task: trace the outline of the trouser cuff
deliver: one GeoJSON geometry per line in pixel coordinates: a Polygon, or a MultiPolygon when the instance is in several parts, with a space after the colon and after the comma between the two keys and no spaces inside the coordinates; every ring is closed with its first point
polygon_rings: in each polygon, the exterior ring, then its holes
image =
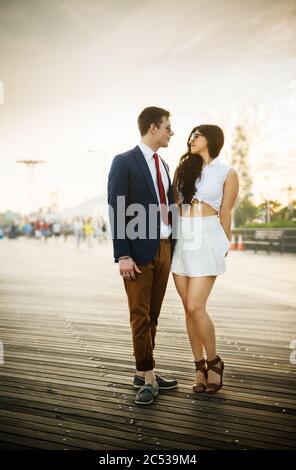
{"type": "Polygon", "coordinates": [[[138,371],[148,371],[154,369],[155,365],[155,361],[153,359],[149,359],[151,360],[148,360],[140,362],[136,362],[136,367],[138,371]]]}

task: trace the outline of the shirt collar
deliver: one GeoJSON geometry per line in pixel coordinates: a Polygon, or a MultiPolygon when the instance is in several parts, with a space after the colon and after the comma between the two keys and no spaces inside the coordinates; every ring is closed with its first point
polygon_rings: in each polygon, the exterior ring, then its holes
{"type": "Polygon", "coordinates": [[[219,165],[220,163],[217,157],[215,158],[207,165],[202,169],[205,170],[205,169],[210,167],[219,165]]]}
{"type": "Polygon", "coordinates": [[[158,152],[155,152],[148,146],[142,142],[141,141],[138,145],[144,156],[148,161],[152,159],[154,154],[158,152]]]}

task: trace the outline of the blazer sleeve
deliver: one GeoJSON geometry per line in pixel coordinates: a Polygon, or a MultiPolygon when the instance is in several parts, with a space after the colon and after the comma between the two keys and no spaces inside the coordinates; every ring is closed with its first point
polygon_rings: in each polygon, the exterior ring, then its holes
{"type": "Polygon", "coordinates": [[[108,199],[109,219],[113,242],[115,262],[118,262],[118,257],[131,255],[131,250],[129,241],[126,235],[126,210],[128,198],[129,178],[128,164],[126,159],[121,156],[116,156],[113,160],[108,178],[108,199]]]}

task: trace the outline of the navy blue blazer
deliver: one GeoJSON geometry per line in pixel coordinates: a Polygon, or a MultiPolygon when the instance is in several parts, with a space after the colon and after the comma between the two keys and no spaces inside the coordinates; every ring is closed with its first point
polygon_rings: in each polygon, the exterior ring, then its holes
{"type": "MultiPolygon", "coordinates": [[[[118,257],[130,255],[138,265],[146,265],[155,257],[160,241],[160,210],[157,211],[157,217],[153,221],[149,214],[149,205],[154,204],[154,208],[159,205],[153,181],[147,162],[139,147],[137,145],[135,148],[114,157],[109,174],[108,181],[108,194],[109,216],[113,241],[115,262],[118,262],[118,257]],[[127,207],[133,204],[141,204],[145,210],[144,217],[142,218],[145,222],[141,228],[135,222],[135,228],[143,233],[134,239],[130,239],[126,233],[126,228],[129,222],[137,216],[137,212],[132,215],[125,213],[127,207]],[[156,225],[155,238],[149,237],[149,231],[150,225],[152,230],[154,225],[156,225]],[[122,227],[118,223],[118,216],[120,216],[124,226],[122,232],[122,227]],[[120,204],[118,204],[118,196],[122,196],[120,204]],[[125,210],[123,205],[122,205],[125,201],[125,210]]],[[[170,206],[174,204],[173,192],[170,178],[168,165],[162,160],[168,176],[169,184],[169,188],[167,193],[168,201],[170,206]]],[[[172,251],[176,242],[171,237],[172,251]]],[[[171,213],[170,220],[172,220],[171,213]]]]}

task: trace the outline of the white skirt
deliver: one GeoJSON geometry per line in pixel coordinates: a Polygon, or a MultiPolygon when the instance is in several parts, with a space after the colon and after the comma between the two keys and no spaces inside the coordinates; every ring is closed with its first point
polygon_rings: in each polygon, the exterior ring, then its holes
{"type": "Polygon", "coordinates": [[[181,275],[191,277],[216,276],[224,273],[226,267],[225,256],[229,249],[230,243],[221,224],[218,215],[204,217],[186,217],[178,216],[177,238],[172,261],[171,272],[181,275]]]}

